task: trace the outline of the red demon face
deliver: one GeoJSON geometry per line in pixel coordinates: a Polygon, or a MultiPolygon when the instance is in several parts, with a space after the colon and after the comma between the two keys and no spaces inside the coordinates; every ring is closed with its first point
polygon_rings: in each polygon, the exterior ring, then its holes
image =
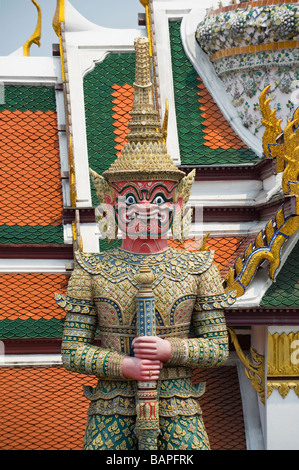
{"type": "Polygon", "coordinates": [[[174,213],[175,210],[180,210],[180,206],[174,203],[174,194],[177,183],[170,181],[133,181],[129,182],[123,182],[113,183],[113,187],[116,192],[115,203],[114,207],[115,211],[116,222],[119,228],[126,237],[135,238],[154,238],[167,237],[168,231],[173,223],[174,213]]]}

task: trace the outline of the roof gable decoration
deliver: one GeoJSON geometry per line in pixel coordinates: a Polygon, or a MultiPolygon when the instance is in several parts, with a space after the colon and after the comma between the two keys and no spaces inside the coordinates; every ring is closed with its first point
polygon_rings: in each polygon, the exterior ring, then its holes
{"type": "Polygon", "coordinates": [[[199,22],[196,32],[196,39],[201,48],[207,55],[214,68],[216,74],[221,80],[245,127],[260,139],[263,133],[260,117],[258,102],[259,93],[263,90],[266,85],[271,84],[272,96],[277,107],[284,110],[283,117],[289,119],[294,111],[294,103],[290,95],[297,85],[298,63],[299,58],[298,54],[299,14],[298,6],[290,2],[278,5],[275,1],[266,3],[261,1],[244,7],[222,7],[215,11],[209,12],[203,20],[199,22]]]}
{"type": "MultiPolygon", "coordinates": [[[[206,9],[192,9],[189,14],[182,19],[181,32],[182,43],[186,54],[190,61],[225,118],[236,133],[242,140],[257,156],[261,158],[263,154],[260,136],[253,132],[248,125],[244,125],[245,120],[242,116],[242,112],[234,104],[233,99],[229,91],[229,86],[224,82],[223,77],[217,75],[215,67],[211,61],[209,56],[202,48],[196,38],[196,33],[199,24],[205,20],[206,9]]],[[[235,76],[237,72],[235,70],[233,74],[227,74],[235,76]]]]}
{"type": "Polygon", "coordinates": [[[234,267],[230,269],[225,278],[226,288],[236,290],[238,298],[244,294],[259,268],[264,261],[269,261],[269,278],[274,282],[281,267],[282,255],[282,248],[286,242],[298,234],[299,224],[299,183],[298,179],[299,173],[299,116],[297,111],[292,120],[288,122],[281,135],[280,121],[276,119],[276,110],[272,111],[269,105],[270,98],[266,99],[268,87],[260,95],[260,102],[265,129],[263,137],[263,145],[266,151],[266,157],[270,159],[273,154],[277,157],[277,171],[282,173],[282,193],[288,198],[293,198],[293,208],[290,214],[286,214],[284,203],[278,210],[275,215],[258,234],[255,239],[246,249],[243,255],[237,258],[234,267]]]}
{"type": "Polygon", "coordinates": [[[30,49],[33,43],[40,47],[41,43],[40,41],[41,37],[41,32],[42,18],[41,9],[39,5],[35,0],[31,0],[33,4],[36,8],[38,13],[37,24],[35,30],[28,40],[27,40],[23,46],[23,55],[25,56],[29,56],[30,54],[30,49]]]}
{"type": "Polygon", "coordinates": [[[291,119],[295,109],[295,102],[292,93],[297,89],[298,65],[298,40],[299,26],[298,21],[299,13],[298,6],[290,2],[278,5],[276,1],[268,2],[257,1],[252,4],[231,5],[214,10],[194,9],[183,19],[181,33],[185,51],[209,91],[226,118],[245,143],[261,157],[262,153],[261,142],[263,131],[258,100],[259,95],[267,85],[271,84],[271,96],[279,112],[283,110],[281,114],[286,125],[287,119],[291,119]]]}

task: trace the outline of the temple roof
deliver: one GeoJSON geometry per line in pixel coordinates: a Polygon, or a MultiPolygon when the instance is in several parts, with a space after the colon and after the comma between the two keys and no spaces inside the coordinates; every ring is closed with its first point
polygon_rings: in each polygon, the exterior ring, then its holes
{"type": "Polygon", "coordinates": [[[65,293],[69,276],[65,274],[31,273],[2,274],[0,276],[0,295],[1,299],[0,310],[0,335],[1,339],[10,338],[61,338],[64,319],[64,313],[57,305],[53,296],[57,292],[65,293]]]}
{"type": "MultiPolygon", "coordinates": [[[[81,450],[86,422],[86,415],[89,402],[83,395],[82,386],[87,385],[95,386],[97,382],[96,378],[66,371],[60,367],[17,367],[19,368],[0,367],[0,399],[2,406],[0,429],[1,436],[0,449],[5,450],[81,450]]],[[[235,367],[226,366],[220,369],[204,371],[198,371],[194,377],[195,382],[206,381],[206,392],[202,401],[201,405],[212,448],[216,450],[246,450],[245,442],[244,425],[237,372],[235,367]]]]}
{"type": "Polygon", "coordinates": [[[0,239],[1,243],[63,243],[62,226],[62,207],[63,209],[59,148],[58,139],[55,94],[54,87],[25,85],[5,85],[5,103],[0,105],[1,153],[0,152],[1,166],[0,196],[1,206],[0,218],[1,222],[0,239]]]}

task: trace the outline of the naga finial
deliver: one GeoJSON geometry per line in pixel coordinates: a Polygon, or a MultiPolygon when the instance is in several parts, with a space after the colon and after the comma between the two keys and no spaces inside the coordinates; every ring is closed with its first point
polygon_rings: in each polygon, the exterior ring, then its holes
{"type": "Polygon", "coordinates": [[[30,49],[32,44],[34,43],[40,47],[41,43],[40,44],[41,34],[41,9],[39,5],[36,1],[37,0],[31,0],[37,9],[38,15],[37,24],[34,32],[31,36],[26,42],[23,46],[23,55],[25,56],[29,56],[30,54],[30,49]]]}

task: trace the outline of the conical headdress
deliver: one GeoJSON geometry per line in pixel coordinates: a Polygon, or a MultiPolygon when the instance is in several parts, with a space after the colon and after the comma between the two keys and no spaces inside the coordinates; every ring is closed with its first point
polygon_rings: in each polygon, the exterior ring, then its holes
{"type": "Polygon", "coordinates": [[[151,77],[151,64],[149,50],[149,42],[148,38],[142,37],[135,39],[136,63],[133,106],[131,113],[132,118],[129,124],[130,133],[126,136],[128,141],[124,146],[119,156],[110,167],[110,168],[102,174],[109,183],[116,181],[141,180],[172,180],[178,182],[186,175],[176,167],[171,158],[167,153],[166,145],[161,132],[161,127],[157,111],[155,109],[154,102],[153,87],[151,77]]]}

